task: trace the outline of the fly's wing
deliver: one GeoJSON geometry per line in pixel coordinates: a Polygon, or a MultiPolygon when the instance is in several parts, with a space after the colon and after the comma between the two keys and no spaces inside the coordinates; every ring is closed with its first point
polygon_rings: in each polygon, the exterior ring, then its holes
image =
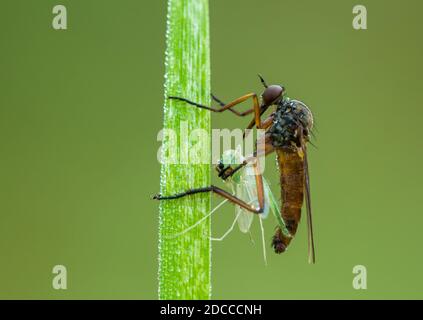
{"type": "Polygon", "coordinates": [[[264,191],[265,193],[265,203],[272,213],[277,221],[280,228],[282,232],[286,237],[290,237],[292,236],[286,227],[286,225],[284,221],[281,216],[280,207],[280,205],[273,194],[267,181],[263,176],[264,191]]]}
{"type": "MultiPolygon", "coordinates": [[[[240,174],[240,180],[236,187],[238,191],[237,194],[242,199],[249,204],[255,207],[259,207],[256,177],[254,167],[250,164],[243,169],[240,174]]],[[[262,219],[267,217],[269,210],[269,195],[271,192],[267,181],[262,177],[264,192],[264,211],[259,215],[259,219],[262,237],[263,253],[265,264],[267,264],[265,240],[263,224],[262,219]]],[[[236,205],[236,212],[238,219],[237,221],[240,231],[244,233],[248,233],[252,223],[255,214],[236,205]]]]}
{"type": "MultiPolygon", "coordinates": [[[[254,217],[253,213],[239,206],[236,206],[236,210],[235,214],[239,217],[237,221],[240,231],[244,233],[248,233],[252,223],[254,217]]],[[[250,204],[255,205],[255,201],[250,196],[247,190],[248,187],[243,183],[241,183],[236,186],[236,195],[241,199],[250,204]]]]}
{"type": "MultiPolygon", "coordinates": [[[[248,164],[241,170],[233,175],[230,181],[232,190],[236,197],[255,207],[259,207],[256,178],[254,167],[252,164],[248,164]]],[[[289,233],[281,217],[278,203],[275,199],[267,181],[264,177],[262,177],[264,190],[264,211],[260,214],[260,218],[267,218],[270,209],[277,219],[282,231],[289,237],[289,233]]],[[[235,206],[235,215],[239,217],[237,221],[240,231],[244,233],[248,233],[252,223],[255,214],[239,206],[235,206]]],[[[238,150],[229,150],[223,156],[225,163],[242,162],[244,159],[238,150]]]]}
{"type": "MultiPolygon", "coordinates": [[[[232,191],[236,197],[246,202],[247,203],[255,206],[258,205],[257,196],[254,197],[254,191],[251,189],[255,187],[255,180],[251,180],[249,176],[245,173],[249,166],[235,173],[230,179],[225,181],[230,184],[232,191]]],[[[253,213],[248,211],[237,205],[235,207],[235,216],[238,217],[237,221],[240,231],[244,233],[248,233],[254,217],[253,213]]],[[[244,159],[239,149],[234,150],[228,150],[223,153],[221,161],[226,165],[230,165],[242,163],[244,159]]]]}
{"type": "MultiPolygon", "coordinates": [[[[256,187],[255,176],[250,174],[254,173],[251,165],[247,165],[240,173],[240,177],[239,182],[236,187],[237,191],[236,196],[253,206],[257,207],[259,206],[256,187]]],[[[236,214],[239,215],[238,224],[240,231],[244,233],[248,233],[252,223],[255,214],[239,206],[236,206],[236,214]]]]}
{"type": "Polygon", "coordinates": [[[309,123],[310,128],[314,127],[313,126],[313,117],[309,107],[303,102],[299,100],[296,100],[292,99],[291,101],[295,103],[296,105],[300,105],[302,108],[303,112],[301,116],[302,119],[304,117],[305,122],[309,123]]]}
{"type": "Polygon", "coordinates": [[[305,144],[303,146],[304,158],[304,162],[305,184],[305,195],[307,214],[308,239],[308,250],[309,258],[308,256],[309,263],[315,263],[315,253],[313,233],[312,216],[311,206],[310,187],[309,173],[308,166],[308,162],[306,148],[305,144]]]}
{"type": "MultiPolygon", "coordinates": [[[[254,169],[252,165],[248,165],[242,172],[239,183],[237,186],[237,196],[248,203],[256,207],[259,207],[256,181],[254,173],[254,169]]],[[[285,223],[281,216],[280,209],[280,204],[276,199],[271,190],[268,181],[262,176],[264,189],[265,203],[264,212],[259,215],[261,219],[267,218],[270,210],[276,219],[281,230],[286,237],[291,237],[291,235],[287,228],[285,223]]],[[[245,233],[248,232],[254,217],[254,214],[238,206],[236,208],[236,214],[239,214],[238,224],[241,231],[245,233]]]]}

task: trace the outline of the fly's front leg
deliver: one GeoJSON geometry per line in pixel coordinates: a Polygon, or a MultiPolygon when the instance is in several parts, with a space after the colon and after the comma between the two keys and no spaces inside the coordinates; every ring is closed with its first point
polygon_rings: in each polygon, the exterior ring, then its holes
{"type": "Polygon", "coordinates": [[[214,95],[212,92],[211,95],[212,99],[216,102],[222,107],[226,105],[226,103],[225,103],[214,95]]]}
{"type": "MultiPolygon", "coordinates": [[[[253,109],[249,109],[243,112],[239,112],[235,110],[231,107],[232,108],[225,108],[223,111],[223,108],[220,109],[200,104],[192,101],[185,98],[173,96],[169,96],[168,98],[170,99],[177,100],[184,102],[202,109],[205,109],[214,112],[220,112],[227,110],[231,111],[233,113],[238,116],[242,117],[247,115],[253,112],[255,110],[253,109]]],[[[212,99],[217,102],[220,106],[224,107],[226,106],[223,102],[212,95],[212,99]]]]}
{"type": "MultiPolygon", "coordinates": [[[[236,111],[231,108],[228,110],[235,114],[239,116],[245,116],[253,112],[254,110],[255,109],[250,109],[245,111],[241,113],[240,113],[236,111]]],[[[212,99],[216,102],[222,107],[223,107],[227,104],[225,103],[214,95],[212,93],[211,95],[212,99]]]]}
{"type": "MultiPolygon", "coordinates": [[[[256,144],[256,150],[258,145],[263,147],[256,151],[250,156],[245,159],[242,163],[237,166],[233,168],[229,165],[225,167],[224,164],[220,163],[218,165],[216,168],[218,172],[218,176],[224,180],[230,177],[245,166],[252,161],[256,161],[256,157],[266,156],[274,151],[274,148],[272,144],[270,134],[266,134],[258,140],[256,144]]],[[[272,114],[262,122],[262,129],[269,129],[273,122],[274,115],[272,114]]]]}
{"type": "Polygon", "coordinates": [[[189,100],[185,98],[173,96],[170,96],[167,98],[182,101],[202,109],[205,109],[210,111],[219,113],[224,111],[229,110],[235,114],[242,117],[254,112],[255,116],[254,118],[254,122],[259,129],[261,124],[260,119],[261,113],[261,109],[266,107],[261,107],[256,93],[251,93],[243,96],[229,103],[222,106],[222,108],[216,108],[200,104],[189,100]],[[237,105],[249,99],[249,98],[253,98],[253,108],[248,110],[244,112],[238,112],[232,108],[237,105]]]}
{"type": "MultiPolygon", "coordinates": [[[[157,195],[153,197],[153,199],[160,200],[168,200],[181,198],[185,196],[192,195],[197,193],[212,192],[223,197],[245,209],[256,214],[262,213],[264,209],[264,197],[263,180],[258,168],[258,157],[257,160],[252,164],[254,168],[256,179],[257,192],[259,207],[257,208],[254,207],[242,200],[224,190],[212,185],[208,187],[187,190],[187,191],[178,194],[167,196],[157,195]]],[[[228,110],[250,98],[253,100],[254,122],[258,129],[262,128],[261,117],[262,113],[266,110],[268,106],[260,106],[258,98],[255,93],[250,93],[239,98],[225,105],[220,109],[213,108],[190,101],[184,98],[170,96],[169,98],[186,102],[197,107],[215,112],[222,112],[228,110]]],[[[223,104],[224,103],[214,97],[219,103],[223,104]]],[[[234,110],[235,113],[238,113],[234,110]]]]}
{"type": "MultiPolygon", "coordinates": [[[[212,107],[200,104],[192,101],[185,98],[174,96],[170,96],[167,98],[171,99],[181,101],[197,107],[203,109],[209,110],[213,112],[219,112],[224,111],[224,110],[212,107]]],[[[243,112],[238,112],[232,108],[227,109],[236,115],[242,117],[247,115],[253,112],[254,110],[255,109],[250,109],[243,112]]],[[[225,107],[226,104],[212,94],[211,95],[212,99],[216,102],[222,107],[225,107]]]]}

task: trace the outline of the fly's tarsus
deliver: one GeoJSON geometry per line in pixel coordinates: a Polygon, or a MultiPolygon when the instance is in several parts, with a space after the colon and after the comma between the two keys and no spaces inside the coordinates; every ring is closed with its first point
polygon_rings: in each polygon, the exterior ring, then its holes
{"type": "Polygon", "coordinates": [[[209,192],[213,191],[214,187],[215,186],[209,186],[211,187],[206,187],[194,189],[190,189],[184,192],[183,192],[168,196],[163,196],[159,194],[154,196],[153,195],[153,199],[158,200],[171,200],[181,198],[185,196],[191,195],[199,193],[209,192]]]}

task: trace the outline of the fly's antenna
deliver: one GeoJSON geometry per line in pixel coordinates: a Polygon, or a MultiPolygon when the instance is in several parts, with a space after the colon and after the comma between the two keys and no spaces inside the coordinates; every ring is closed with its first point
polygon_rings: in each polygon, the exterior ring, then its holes
{"type": "Polygon", "coordinates": [[[268,88],[268,86],[263,78],[259,73],[258,75],[259,77],[261,82],[265,88],[268,88]]]}
{"type": "Polygon", "coordinates": [[[188,232],[196,227],[208,218],[216,211],[228,201],[227,199],[223,201],[213,209],[210,213],[205,216],[189,227],[184,230],[180,232],[169,236],[165,236],[164,238],[169,239],[173,239],[178,237],[188,232]]]}

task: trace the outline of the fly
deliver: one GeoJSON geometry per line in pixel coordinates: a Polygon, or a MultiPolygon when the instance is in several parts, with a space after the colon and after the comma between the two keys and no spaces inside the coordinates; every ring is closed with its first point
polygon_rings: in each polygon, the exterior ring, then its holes
{"type": "Polygon", "coordinates": [[[305,199],[307,223],[309,262],[315,264],[315,255],[310,194],[310,185],[307,154],[307,147],[313,126],[313,116],[307,105],[300,101],[288,98],[284,87],[279,85],[268,85],[260,75],[260,80],[265,88],[261,96],[261,104],[256,93],[249,93],[227,104],[224,103],[212,95],[213,99],[219,104],[220,108],[210,107],[193,102],[184,98],[172,96],[168,98],[185,102],[191,105],[214,112],[223,112],[228,110],[238,116],[243,117],[253,113],[254,117],[245,129],[265,129],[263,154],[259,154],[257,150],[251,155],[247,157],[237,166],[233,166],[222,161],[217,166],[219,177],[226,181],[232,181],[232,193],[226,191],[213,185],[201,188],[188,190],[184,192],[168,196],[156,195],[153,199],[162,200],[169,200],[204,192],[212,192],[235,204],[237,208],[236,220],[240,226],[241,231],[249,230],[253,214],[257,214],[261,217],[267,216],[270,207],[277,218],[278,224],[272,240],[272,246],[277,254],[285,251],[296,233],[301,217],[301,210],[305,199]],[[276,153],[280,176],[281,192],[281,202],[280,209],[274,198],[266,181],[259,171],[259,157],[267,154],[276,153]],[[249,99],[253,99],[253,108],[242,112],[232,109],[237,105],[249,99]],[[272,106],[274,110],[267,118],[262,119],[263,114],[272,106]],[[241,176],[247,181],[246,185],[242,185],[241,176]],[[247,169],[244,174],[240,173],[240,169],[247,169]]]}

